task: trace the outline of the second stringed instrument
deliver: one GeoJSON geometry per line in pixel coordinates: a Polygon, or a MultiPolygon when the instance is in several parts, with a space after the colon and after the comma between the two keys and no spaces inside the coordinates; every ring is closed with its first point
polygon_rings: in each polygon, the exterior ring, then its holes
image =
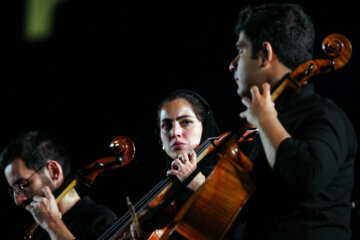
{"type": "MultiPolygon", "coordinates": [[[[138,201],[136,203],[134,207],[134,211],[135,215],[139,215],[141,213],[148,207],[155,207],[160,203],[171,188],[176,178],[172,176],[168,176],[162,180],[146,194],[138,201]]],[[[128,212],[121,217],[120,217],[116,223],[106,231],[103,235],[98,238],[98,240],[102,240],[109,239],[114,240],[131,239],[130,230],[130,226],[133,220],[132,219],[131,212],[128,212]]],[[[204,141],[195,151],[197,155],[197,161],[199,162],[205,156],[210,152],[214,150],[214,146],[226,136],[226,133],[218,137],[209,138],[204,141]]],[[[163,230],[157,230],[144,237],[147,239],[155,240],[159,238],[157,236],[161,235],[163,230]]],[[[173,203],[176,204],[175,200],[173,203]]],[[[175,206],[172,207],[176,208],[175,206]]]]}
{"type": "MultiPolygon", "coordinates": [[[[68,192],[74,188],[77,184],[82,183],[87,187],[91,187],[96,177],[100,174],[105,171],[114,169],[128,165],[133,159],[135,154],[135,146],[133,142],[130,138],[123,136],[118,136],[112,140],[110,146],[111,150],[118,156],[111,157],[107,157],[101,158],[92,163],[78,173],[77,175],[66,187],[56,198],[56,203],[59,203],[68,192]]],[[[22,239],[27,240],[33,239],[33,235],[39,224],[35,223],[26,231],[26,233],[22,239]]]]}

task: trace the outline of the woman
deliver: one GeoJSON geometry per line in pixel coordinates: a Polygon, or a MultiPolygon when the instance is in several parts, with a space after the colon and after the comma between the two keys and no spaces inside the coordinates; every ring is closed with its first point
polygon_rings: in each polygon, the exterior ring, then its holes
{"type": "MultiPolygon", "coordinates": [[[[187,178],[196,167],[196,155],[194,150],[204,141],[209,138],[219,136],[220,132],[216,123],[210,107],[204,98],[195,92],[188,90],[182,89],[171,93],[158,107],[157,124],[157,133],[168,158],[173,159],[170,170],[167,171],[167,175],[174,175],[181,181],[187,178]]],[[[209,167],[197,175],[190,183],[187,187],[195,192],[201,184],[205,181],[205,177],[211,169],[209,167]]]]}
{"type": "MultiPolygon", "coordinates": [[[[211,108],[205,99],[197,93],[186,89],[182,89],[173,92],[164,99],[158,107],[157,121],[156,126],[156,133],[159,138],[168,159],[169,157],[168,166],[169,169],[166,174],[176,176],[181,182],[189,176],[197,166],[196,155],[195,150],[202,142],[211,137],[216,137],[220,135],[219,129],[215,121],[211,108]]],[[[173,217],[174,212],[163,212],[159,218],[155,213],[155,207],[144,211],[137,217],[141,219],[140,225],[143,235],[156,230],[165,227],[173,217]]],[[[188,190],[176,199],[179,206],[190,196],[189,195],[198,189],[205,181],[206,177],[211,171],[215,165],[214,162],[208,164],[187,186],[188,190]]],[[[131,224],[131,234],[133,239],[138,239],[135,226],[131,224]]]]}

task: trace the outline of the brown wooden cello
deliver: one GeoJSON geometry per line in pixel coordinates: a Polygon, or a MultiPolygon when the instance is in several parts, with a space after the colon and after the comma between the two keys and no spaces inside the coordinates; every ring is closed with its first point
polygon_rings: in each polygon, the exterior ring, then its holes
{"type": "MultiPolygon", "coordinates": [[[[82,182],[86,187],[91,187],[96,177],[103,172],[125,166],[129,164],[133,160],[135,153],[135,146],[133,142],[130,138],[123,136],[118,136],[111,141],[110,148],[116,155],[116,156],[100,158],[89,165],[84,169],[79,171],[76,177],[71,180],[70,184],[66,185],[64,190],[56,197],[56,202],[59,203],[67,193],[77,185],[82,182]]],[[[33,235],[39,224],[35,223],[25,232],[24,239],[28,240],[33,239],[33,235]]]]}
{"type": "MultiPolygon", "coordinates": [[[[215,157],[219,158],[219,162],[203,184],[185,203],[160,237],[161,240],[171,239],[172,233],[176,233],[186,239],[202,240],[225,239],[230,228],[244,205],[255,188],[250,175],[252,171],[253,165],[252,161],[238,149],[238,141],[249,128],[249,124],[244,120],[236,129],[226,136],[206,158],[210,158],[215,157]]],[[[302,85],[311,77],[315,75],[334,71],[343,67],[351,58],[352,48],[350,41],[344,36],[337,34],[331,34],[325,38],[322,44],[322,49],[330,58],[324,59],[313,60],[306,62],[284,77],[279,85],[272,92],[271,96],[273,101],[283,93],[285,89],[292,88],[299,92],[302,85]]],[[[183,183],[183,187],[187,185],[196,174],[202,169],[199,164],[198,167],[183,183]]],[[[161,204],[169,204],[170,200],[161,204]]],[[[200,163],[206,163],[205,159],[200,163]]]]}
{"type": "MultiPolygon", "coordinates": [[[[168,176],[162,180],[139,200],[135,203],[134,208],[135,214],[138,215],[143,212],[146,208],[150,207],[154,207],[158,205],[162,202],[164,197],[172,187],[174,182],[176,178],[172,176],[168,176]]],[[[130,230],[130,226],[133,220],[130,212],[126,212],[123,216],[119,218],[117,222],[111,227],[101,236],[97,239],[99,240],[112,239],[110,240],[121,239],[131,239],[130,230]]],[[[225,134],[218,137],[209,138],[199,145],[195,151],[197,155],[197,162],[200,162],[202,158],[208,154],[209,152],[213,151],[217,143],[227,135],[225,134]]],[[[163,230],[157,230],[144,237],[147,239],[155,240],[162,235],[163,230]]],[[[177,211],[174,200],[169,208],[177,211]]]]}
{"type": "MultiPolygon", "coordinates": [[[[139,201],[135,205],[135,211],[138,216],[148,207],[169,208],[174,202],[175,196],[184,189],[190,182],[213,157],[220,160],[203,185],[192,195],[180,209],[176,209],[175,216],[164,229],[156,230],[142,238],[146,239],[160,240],[171,239],[174,232],[186,239],[225,239],[228,231],[239,213],[251,194],[256,189],[250,175],[254,166],[251,160],[238,149],[238,142],[247,141],[247,133],[251,127],[247,122],[242,121],[234,131],[224,134],[220,138],[200,146],[196,150],[198,167],[180,186],[172,187],[172,178],[164,179],[139,201]],[[163,199],[166,193],[168,198],[163,199]],[[236,197],[233,196],[236,191],[236,197]]],[[[290,74],[286,75],[280,85],[273,91],[272,96],[273,101],[286,89],[290,87],[299,91],[302,85],[312,76],[336,70],[344,66],[351,57],[351,45],[346,37],[336,34],[331,34],[322,43],[323,50],[331,57],[328,59],[312,60],[301,65],[290,74]]],[[[120,218],[115,225],[97,240],[110,239],[131,239],[130,232],[130,226],[132,221],[130,212],[120,218]]]]}

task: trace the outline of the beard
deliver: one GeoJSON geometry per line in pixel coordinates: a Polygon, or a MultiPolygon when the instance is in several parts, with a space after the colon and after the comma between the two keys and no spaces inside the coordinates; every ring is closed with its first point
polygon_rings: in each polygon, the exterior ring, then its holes
{"type": "Polygon", "coordinates": [[[36,196],[45,197],[45,196],[42,190],[45,186],[48,186],[50,188],[51,192],[53,192],[55,191],[55,187],[51,180],[47,177],[44,175],[40,175],[41,177],[41,186],[38,186],[38,189],[34,192],[32,196],[27,198],[23,203],[22,206],[24,209],[28,205],[33,201],[33,197],[36,196]]]}
{"type": "Polygon", "coordinates": [[[22,206],[25,210],[26,208],[26,206],[30,204],[33,200],[32,198],[29,198],[23,202],[22,206]]]}

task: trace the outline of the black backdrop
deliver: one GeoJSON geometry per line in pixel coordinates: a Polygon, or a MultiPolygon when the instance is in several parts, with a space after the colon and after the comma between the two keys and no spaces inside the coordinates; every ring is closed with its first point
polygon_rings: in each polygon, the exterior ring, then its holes
{"type": "MultiPolygon", "coordinates": [[[[79,190],[87,192],[97,201],[111,208],[120,216],[126,210],[125,197],[129,196],[135,202],[164,176],[164,157],[157,139],[153,133],[157,105],[170,91],[180,88],[187,88],[197,91],[207,99],[213,108],[217,122],[223,132],[231,130],[239,118],[240,99],[236,94],[236,86],[228,69],[229,63],[236,54],[235,46],[234,22],[238,12],[244,6],[267,1],[207,1],[203,0],[171,1],[112,1],[74,0],[60,1],[53,11],[52,32],[47,38],[30,41],[25,38],[24,31],[27,24],[29,4],[36,1],[2,0],[0,10],[1,32],[1,71],[0,104],[1,108],[0,145],[1,149],[13,138],[28,130],[42,130],[58,138],[68,150],[74,170],[84,167],[99,158],[112,155],[108,146],[114,137],[123,135],[131,138],[136,146],[135,158],[128,166],[100,175],[90,190],[79,190]]],[[[357,16],[353,5],[344,1],[334,3],[313,1],[313,3],[301,3],[313,17],[317,32],[315,58],[322,58],[321,43],[326,35],[339,32],[349,38],[353,45],[353,56],[344,68],[333,73],[315,77],[316,88],[319,93],[332,99],[345,110],[353,123],[358,135],[360,135],[358,108],[359,103],[357,66],[359,62],[359,32],[357,16]]],[[[1,176],[1,218],[5,225],[5,236],[10,235],[22,226],[28,214],[21,209],[17,209],[7,195],[5,179],[1,176]]],[[[358,197],[359,187],[355,186],[354,197],[358,197]]]]}

